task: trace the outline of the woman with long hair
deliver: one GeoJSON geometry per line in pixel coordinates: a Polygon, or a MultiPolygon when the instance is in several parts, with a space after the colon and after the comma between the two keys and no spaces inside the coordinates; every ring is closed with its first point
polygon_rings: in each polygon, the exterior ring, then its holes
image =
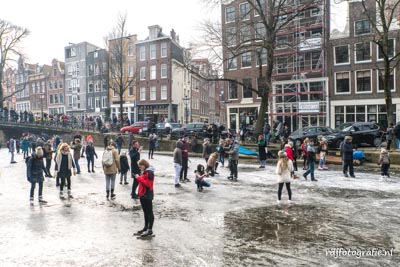
{"type": "Polygon", "coordinates": [[[292,193],[290,185],[291,179],[291,174],[293,171],[293,164],[291,160],[289,160],[285,152],[281,151],[279,151],[278,156],[279,157],[276,170],[278,186],[278,199],[277,201],[279,205],[281,201],[282,190],[285,183],[288,194],[288,198],[289,204],[291,201],[292,193]]]}

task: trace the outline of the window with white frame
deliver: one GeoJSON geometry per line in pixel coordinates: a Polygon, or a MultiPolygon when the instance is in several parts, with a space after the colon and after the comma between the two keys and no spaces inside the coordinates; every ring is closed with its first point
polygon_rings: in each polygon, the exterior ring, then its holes
{"type": "Polygon", "coordinates": [[[129,85],[128,88],[128,96],[133,96],[134,94],[133,86],[131,85],[129,85]]]}
{"type": "Polygon", "coordinates": [[[151,44],[150,47],[150,59],[155,59],[156,57],[156,44],[151,44]]]}
{"type": "Polygon", "coordinates": [[[145,101],[146,99],[146,89],[145,87],[141,87],[140,90],[140,99],[141,101],[145,101]]]}
{"type": "Polygon", "coordinates": [[[63,94],[60,94],[59,96],[59,100],[60,104],[63,104],[64,102],[64,98],[63,94]]]}
{"type": "Polygon", "coordinates": [[[346,94],[350,93],[350,72],[337,72],[339,73],[335,73],[335,94],[346,94]]]}
{"type": "Polygon", "coordinates": [[[232,22],[235,21],[235,8],[232,6],[228,6],[230,7],[226,7],[225,12],[225,19],[226,23],[232,22]]]}
{"type": "Polygon", "coordinates": [[[95,108],[100,108],[101,102],[99,97],[96,97],[95,100],[95,108]]]}
{"type": "Polygon", "coordinates": [[[128,77],[133,77],[134,75],[134,68],[133,64],[128,64],[128,77]]]}
{"type": "Polygon", "coordinates": [[[388,39],[388,43],[386,47],[387,51],[384,51],[385,47],[385,44],[384,46],[382,41],[381,40],[377,46],[378,56],[378,60],[383,60],[385,55],[390,59],[393,58],[395,49],[395,39],[388,39]]]}
{"type": "Polygon", "coordinates": [[[360,35],[369,34],[371,30],[370,25],[370,23],[367,18],[366,20],[355,21],[355,25],[354,29],[355,31],[355,35],[360,35]]]}
{"type": "MultiPolygon", "coordinates": [[[[57,104],[58,104],[58,96],[56,93],[54,96],[54,103],[57,104]]],[[[61,96],[61,94],[60,97],[60,104],[62,104],[61,99],[62,101],[61,96]]]]}
{"type": "Polygon", "coordinates": [[[240,16],[241,20],[246,20],[250,19],[250,4],[245,2],[246,3],[240,4],[240,16]]]}
{"type": "Polygon", "coordinates": [[[146,78],[146,68],[144,67],[140,67],[140,80],[145,80],[146,78]]]}
{"type": "Polygon", "coordinates": [[[93,108],[93,97],[89,97],[88,100],[88,107],[93,108]]]}
{"type": "Polygon", "coordinates": [[[230,54],[230,55],[227,62],[228,66],[229,71],[230,70],[235,69],[237,69],[237,57],[232,54],[230,54]]]}
{"type": "Polygon", "coordinates": [[[145,46],[141,46],[140,49],[140,61],[145,61],[146,59],[146,48],[145,46]]]}
{"type": "Polygon", "coordinates": [[[167,85],[161,85],[161,100],[166,100],[168,96],[167,93],[167,85]]]}
{"type": "Polygon", "coordinates": [[[255,1],[254,3],[255,7],[254,12],[254,16],[259,16],[261,14],[265,14],[266,10],[266,0],[258,0],[260,1],[255,1]]]}
{"type": "Polygon", "coordinates": [[[237,84],[235,81],[229,81],[229,99],[238,99],[237,84]]]}
{"type": "Polygon", "coordinates": [[[156,88],[155,86],[151,86],[150,89],[150,100],[156,100],[156,88]]]}
{"type": "Polygon", "coordinates": [[[132,43],[128,43],[128,54],[127,52],[128,56],[133,56],[134,52],[133,54],[134,46],[134,44],[132,43]]]}
{"type": "Polygon", "coordinates": [[[227,27],[226,30],[226,42],[228,47],[236,46],[236,27],[227,27]]]}
{"type": "MultiPolygon", "coordinates": [[[[383,69],[377,69],[376,74],[377,72],[377,91],[380,92],[384,92],[384,74],[385,74],[383,69]]],[[[394,72],[395,74],[395,69],[391,69],[390,72],[388,79],[389,81],[389,87],[391,92],[394,92],[395,90],[395,81],[394,76],[395,78],[394,72]]]]}
{"type": "Polygon", "coordinates": [[[251,60],[252,62],[251,52],[246,52],[241,55],[241,66],[242,68],[251,67],[252,63],[251,60]]]}
{"type": "Polygon", "coordinates": [[[284,49],[288,48],[288,36],[286,35],[281,35],[276,37],[276,49],[284,49]]]}
{"type": "Polygon", "coordinates": [[[266,29],[264,24],[262,23],[256,23],[256,29],[255,27],[256,35],[256,39],[260,41],[265,39],[266,33],[266,29]]]}
{"type": "Polygon", "coordinates": [[[338,46],[334,47],[335,65],[342,64],[346,64],[350,63],[349,48],[348,44],[343,46],[338,46]]]}
{"type": "Polygon", "coordinates": [[[161,64],[161,76],[162,80],[163,78],[167,78],[167,64],[161,64]]]}
{"type": "Polygon", "coordinates": [[[361,42],[363,43],[359,43],[355,44],[355,62],[362,62],[371,61],[371,49],[370,42],[361,42]]]}
{"type": "Polygon", "coordinates": [[[260,49],[257,49],[256,52],[256,56],[257,66],[259,66],[260,64],[260,59],[261,61],[261,65],[265,65],[267,64],[267,50],[264,48],[260,49]]]}
{"type": "Polygon", "coordinates": [[[240,42],[249,42],[251,39],[251,31],[249,26],[242,26],[240,29],[240,42]]]}
{"type": "Polygon", "coordinates": [[[155,80],[156,78],[156,65],[151,65],[150,68],[150,78],[151,80],[155,80]]]}
{"type": "Polygon", "coordinates": [[[363,70],[359,71],[356,71],[356,93],[364,93],[371,92],[371,70],[363,70]]]}
{"type": "Polygon", "coordinates": [[[167,44],[166,42],[162,42],[161,45],[161,57],[167,57],[167,44]]]}
{"type": "Polygon", "coordinates": [[[252,94],[253,94],[251,89],[252,87],[252,85],[251,78],[246,78],[248,79],[243,79],[243,84],[242,88],[243,98],[252,98],[252,94]]]}
{"type": "Polygon", "coordinates": [[[102,108],[107,108],[108,103],[107,98],[107,96],[102,96],[102,108]]]}

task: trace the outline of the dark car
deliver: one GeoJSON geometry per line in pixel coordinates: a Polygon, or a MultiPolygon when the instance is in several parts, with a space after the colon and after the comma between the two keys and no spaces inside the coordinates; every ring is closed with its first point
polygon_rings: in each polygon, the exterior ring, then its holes
{"type": "Polygon", "coordinates": [[[187,124],[183,127],[174,129],[172,131],[171,136],[177,138],[181,137],[185,135],[196,135],[196,136],[201,138],[204,137],[207,129],[207,125],[205,123],[201,122],[195,122],[187,124]]]}
{"type": "Polygon", "coordinates": [[[295,145],[298,147],[302,144],[305,138],[308,138],[314,140],[314,143],[317,144],[318,137],[321,136],[326,136],[333,133],[334,131],[330,127],[326,126],[310,126],[308,127],[304,127],[293,132],[291,134],[289,137],[295,141],[295,145]]]}
{"type": "Polygon", "coordinates": [[[380,145],[385,138],[384,133],[381,127],[377,124],[373,122],[356,122],[346,126],[341,130],[335,132],[325,137],[328,142],[328,146],[332,148],[340,148],[340,143],[344,140],[345,136],[352,136],[353,140],[353,145],[359,146],[363,144],[368,144],[376,147],[380,145]]]}
{"type": "MultiPolygon", "coordinates": [[[[157,135],[160,136],[167,136],[167,131],[165,127],[165,123],[157,123],[155,126],[155,130],[157,135]]],[[[139,134],[143,136],[147,136],[149,135],[148,128],[146,127],[139,131],[139,134]]],[[[179,123],[170,123],[171,127],[171,129],[174,129],[182,127],[183,126],[179,123]]],[[[153,131],[154,133],[154,130],[153,131]]]]}

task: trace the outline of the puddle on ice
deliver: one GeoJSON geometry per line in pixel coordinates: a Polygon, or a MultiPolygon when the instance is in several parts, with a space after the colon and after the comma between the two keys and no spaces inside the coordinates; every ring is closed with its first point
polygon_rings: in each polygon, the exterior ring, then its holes
{"type": "Polygon", "coordinates": [[[373,266],[379,263],[391,263],[396,260],[400,263],[398,256],[381,258],[366,257],[362,258],[350,257],[335,258],[327,256],[327,250],[338,248],[363,249],[382,248],[389,249],[394,247],[394,237],[385,230],[385,226],[379,224],[379,218],[370,217],[366,220],[361,220],[356,216],[351,216],[352,210],[338,208],[334,206],[300,205],[276,205],[227,213],[224,218],[225,227],[224,248],[224,264],[262,265],[307,266],[311,265],[324,266],[336,263],[343,264],[347,266],[357,266],[361,264],[367,266],[373,266]]]}

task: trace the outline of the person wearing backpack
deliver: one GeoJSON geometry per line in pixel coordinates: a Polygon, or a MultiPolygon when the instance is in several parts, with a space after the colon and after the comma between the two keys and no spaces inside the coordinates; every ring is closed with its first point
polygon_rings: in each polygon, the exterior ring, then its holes
{"type": "Polygon", "coordinates": [[[115,181],[117,172],[119,172],[121,168],[120,165],[119,155],[116,146],[115,141],[111,140],[110,139],[109,144],[103,154],[102,160],[103,170],[105,175],[106,183],[106,197],[108,200],[110,196],[112,198],[110,199],[115,199],[114,188],[115,190],[115,181]]]}

